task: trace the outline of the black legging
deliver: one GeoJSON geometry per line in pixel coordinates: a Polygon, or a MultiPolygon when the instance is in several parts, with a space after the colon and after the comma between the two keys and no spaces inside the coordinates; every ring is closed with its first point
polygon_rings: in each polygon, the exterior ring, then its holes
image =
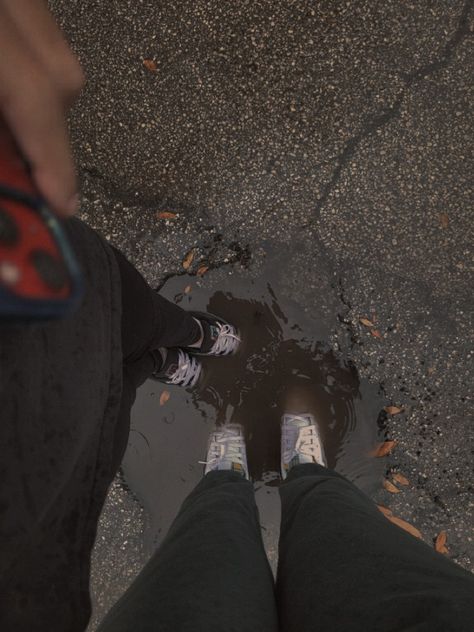
{"type": "Polygon", "coordinates": [[[196,342],[201,334],[198,324],[190,314],[166,299],[152,289],[136,269],[119,250],[109,244],[115,256],[120,271],[122,300],[122,332],[123,376],[122,399],[117,425],[114,452],[114,466],[118,470],[127,445],[130,425],[130,412],[136,397],[136,391],[156,369],[156,355],[150,352],[160,347],[187,346],[196,342]]]}
{"type": "Polygon", "coordinates": [[[122,293],[122,344],[124,363],[131,364],[143,359],[150,350],[162,347],[186,346],[194,343],[198,340],[200,333],[199,326],[189,313],[166,299],[152,289],[136,269],[119,250],[111,246],[120,270],[122,293]]]}

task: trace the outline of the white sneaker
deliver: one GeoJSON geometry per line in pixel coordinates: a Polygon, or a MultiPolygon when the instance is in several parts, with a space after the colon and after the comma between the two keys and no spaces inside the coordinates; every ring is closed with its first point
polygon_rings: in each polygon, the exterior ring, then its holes
{"type": "Polygon", "coordinates": [[[235,424],[224,426],[211,434],[208,447],[207,460],[199,462],[205,465],[205,474],[211,471],[220,470],[229,470],[238,472],[247,479],[249,479],[245,441],[242,426],[235,424]]]}
{"type": "Polygon", "coordinates": [[[201,373],[202,367],[200,362],[195,358],[178,348],[160,348],[151,352],[160,369],[154,371],[151,377],[156,380],[171,385],[182,386],[186,388],[191,388],[196,385],[201,373]]]}
{"type": "Polygon", "coordinates": [[[184,348],[185,351],[192,354],[208,356],[224,356],[232,354],[236,352],[241,342],[239,333],[235,327],[223,319],[210,313],[191,311],[189,312],[199,324],[202,332],[202,342],[200,347],[190,347],[184,348]]]}
{"type": "Polygon", "coordinates": [[[281,448],[281,467],[282,479],[286,478],[290,469],[296,465],[307,463],[316,463],[323,466],[327,466],[327,464],[319,431],[316,421],[313,415],[305,413],[303,414],[284,414],[282,421],[281,448]]]}

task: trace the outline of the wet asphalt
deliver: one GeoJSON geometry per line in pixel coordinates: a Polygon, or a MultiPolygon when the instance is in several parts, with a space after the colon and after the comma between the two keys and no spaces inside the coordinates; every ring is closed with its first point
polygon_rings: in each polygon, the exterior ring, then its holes
{"type": "MultiPolygon", "coordinates": [[[[450,0],[407,2],[212,1],[168,2],[122,0],[113,2],[54,0],[50,3],[86,70],[88,84],[70,122],[83,193],[82,217],[124,251],[154,287],[183,273],[181,260],[193,248],[192,275],[203,262],[208,268],[212,284],[230,273],[249,280],[261,278],[269,253],[277,253],[273,270],[286,297],[323,324],[317,333],[329,350],[354,364],[360,378],[381,389],[385,403],[405,408],[403,413],[386,419],[384,435],[399,442],[385,467],[399,470],[411,481],[399,494],[390,494],[380,487],[374,498],[417,527],[429,544],[439,531],[447,530],[449,555],[467,568],[473,569],[472,453],[473,285],[472,141],[473,3],[450,0]],[[158,212],[176,213],[176,219],[159,219],[158,212]],[[375,323],[371,328],[360,323],[361,316],[375,323]],[[143,66],[144,59],[154,61],[153,71],[143,66]]],[[[146,544],[147,517],[125,483],[117,481],[104,513],[94,563],[95,622],[131,580],[149,554],[146,544]]]]}

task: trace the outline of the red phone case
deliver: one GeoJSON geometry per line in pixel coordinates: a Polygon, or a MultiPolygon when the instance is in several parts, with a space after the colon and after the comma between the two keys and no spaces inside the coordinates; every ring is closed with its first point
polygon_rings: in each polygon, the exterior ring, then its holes
{"type": "Polygon", "coordinates": [[[49,318],[60,317],[75,308],[81,293],[81,283],[79,270],[73,253],[68,243],[59,221],[48,209],[38,193],[27,166],[7,129],[0,126],[0,316],[11,318],[49,318]]]}

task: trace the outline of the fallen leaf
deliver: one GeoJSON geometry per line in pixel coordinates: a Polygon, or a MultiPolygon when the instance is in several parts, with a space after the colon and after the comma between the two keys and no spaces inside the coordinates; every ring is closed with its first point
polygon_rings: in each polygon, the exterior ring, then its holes
{"type": "Polygon", "coordinates": [[[188,294],[192,291],[190,290],[192,289],[190,285],[189,285],[187,286],[186,286],[184,290],[184,294],[188,294]]]}
{"type": "Polygon", "coordinates": [[[359,318],[359,322],[365,326],[368,327],[373,327],[374,325],[374,323],[370,320],[366,318],[359,318]]]}
{"type": "Polygon", "coordinates": [[[153,72],[157,72],[157,64],[154,60],[150,59],[144,59],[143,62],[143,64],[148,71],[153,72]]]}
{"type": "Polygon", "coordinates": [[[409,481],[404,475],[399,472],[396,472],[392,474],[392,476],[393,480],[398,483],[404,486],[408,486],[410,484],[409,481]]]}
{"type": "Polygon", "coordinates": [[[390,415],[395,415],[399,414],[405,410],[401,407],[393,406],[388,406],[384,407],[385,412],[389,414],[390,415]]]}
{"type": "Polygon", "coordinates": [[[444,229],[448,228],[449,224],[449,216],[445,213],[440,213],[439,216],[439,220],[442,228],[444,229]]]}
{"type": "Polygon", "coordinates": [[[379,457],[383,457],[389,454],[397,444],[397,441],[393,440],[389,440],[391,441],[386,441],[378,445],[378,446],[371,454],[371,456],[379,457]]]}
{"type": "Polygon", "coordinates": [[[161,393],[159,403],[160,401],[160,406],[163,406],[170,398],[170,392],[166,390],[165,390],[161,393]]]}
{"type": "Polygon", "coordinates": [[[196,274],[198,275],[196,276],[202,276],[208,271],[209,267],[205,265],[203,265],[199,267],[196,274]]]}
{"type": "Polygon", "coordinates": [[[383,483],[383,487],[389,492],[395,494],[401,493],[401,490],[400,490],[392,483],[387,479],[384,479],[383,483]]]}
{"type": "Polygon", "coordinates": [[[380,339],[382,338],[382,335],[379,330],[374,329],[370,331],[370,333],[372,336],[377,338],[380,339]]]}
{"type": "Polygon", "coordinates": [[[415,527],[409,523],[397,517],[392,515],[393,516],[387,516],[390,521],[411,534],[416,537],[421,539],[422,535],[420,531],[415,527]]]}
{"type": "Polygon", "coordinates": [[[176,217],[176,213],[165,211],[161,211],[163,212],[158,212],[157,215],[158,219],[175,219],[176,217]]]}
{"type": "Polygon", "coordinates": [[[391,516],[393,515],[392,511],[388,508],[382,505],[377,505],[378,509],[387,517],[391,516]]]}
{"type": "Polygon", "coordinates": [[[429,367],[427,370],[428,375],[432,375],[435,371],[435,367],[429,367]]]}
{"type": "Polygon", "coordinates": [[[446,531],[442,530],[437,536],[435,540],[435,550],[440,553],[444,554],[448,554],[448,550],[446,546],[447,538],[447,536],[446,531]]]}
{"type": "Polygon", "coordinates": [[[193,261],[195,255],[194,250],[190,250],[186,255],[182,262],[182,265],[185,270],[189,269],[193,261]]]}

